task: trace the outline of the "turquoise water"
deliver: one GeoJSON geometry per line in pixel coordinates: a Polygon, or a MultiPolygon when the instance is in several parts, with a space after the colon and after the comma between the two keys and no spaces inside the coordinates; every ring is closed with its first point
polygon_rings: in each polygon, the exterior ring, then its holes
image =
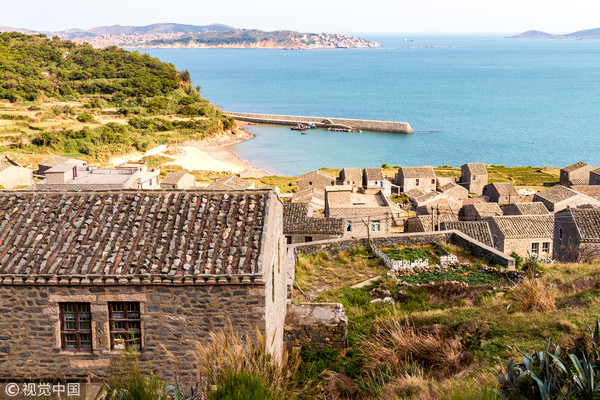
{"type": "Polygon", "coordinates": [[[283,175],[296,175],[321,167],[400,165],[459,165],[469,161],[508,165],[566,165],[578,160],[599,164],[600,102],[600,41],[517,40],[498,37],[467,36],[457,37],[412,37],[413,42],[403,42],[402,37],[366,37],[384,44],[384,49],[304,51],[249,49],[154,49],[148,53],[190,71],[194,83],[202,85],[202,94],[212,102],[230,111],[393,120],[409,122],[417,133],[410,135],[373,133],[340,133],[316,130],[304,136],[286,127],[250,126],[257,138],[232,147],[239,156],[255,166],[283,175]]]}

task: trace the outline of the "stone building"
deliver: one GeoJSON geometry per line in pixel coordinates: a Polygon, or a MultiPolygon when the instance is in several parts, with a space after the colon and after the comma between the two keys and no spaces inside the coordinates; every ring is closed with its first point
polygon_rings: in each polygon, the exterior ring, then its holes
{"type": "Polygon", "coordinates": [[[60,164],[44,171],[45,179],[35,184],[32,189],[39,190],[85,190],[108,189],[159,189],[158,176],[160,172],[158,168],[137,167],[132,165],[132,168],[101,169],[94,166],[67,164],[60,164]]]}
{"type": "Polygon", "coordinates": [[[349,185],[355,187],[362,187],[362,182],[363,180],[361,170],[360,168],[344,168],[340,171],[337,182],[340,185],[349,185]]]}
{"type": "Polygon", "coordinates": [[[411,199],[414,210],[420,215],[429,214],[451,214],[457,217],[462,205],[462,202],[452,196],[437,192],[429,192],[411,199]]]}
{"type": "Polygon", "coordinates": [[[338,218],[325,218],[313,217],[312,209],[309,204],[303,203],[284,203],[283,208],[283,231],[287,244],[316,241],[339,238],[343,237],[343,220],[338,218]]]}
{"type": "Polygon", "coordinates": [[[33,172],[29,169],[5,163],[0,163],[0,188],[9,189],[13,189],[19,187],[28,187],[32,185],[33,181],[33,172]]]}
{"type": "Polygon", "coordinates": [[[388,199],[383,195],[381,191],[375,190],[356,189],[349,186],[332,186],[326,188],[325,203],[325,216],[328,218],[339,218],[343,220],[344,232],[344,237],[361,237],[386,235],[391,233],[393,224],[393,212],[392,207],[388,199]]]}
{"type": "Polygon", "coordinates": [[[382,168],[364,168],[362,176],[362,186],[366,189],[378,189],[382,190],[385,178],[384,177],[382,168]]]}
{"type": "Polygon", "coordinates": [[[178,368],[164,351],[163,346],[179,360],[180,382],[189,382],[195,373],[194,358],[189,356],[197,341],[205,342],[213,330],[227,327],[230,321],[237,332],[253,335],[257,328],[265,334],[268,350],[278,357],[281,353],[286,302],[286,269],[282,227],[282,203],[273,191],[261,190],[230,192],[190,191],[104,191],[70,192],[0,192],[0,307],[2,311],[0,328],[1,346],[0,381],[84,381],[89,375],[94,380],[106,377],[111,358],[120,357],[120,349],[130,346],[138,349],[144,361],[149,361],[160,376],[173,380],[178,368]]]}
{"type": "Polygon", "coordinates": [[[46,171],[52,168],[62,164],[71,164],[81,166],[86,166],[87,164],[85,161],[73,158],[55,155],[48,158],[39,163],[38,170],[34,172],[37,175],[44,175],[46,171]]]}
{"type": "Polygon", "coordinates": [[[554,258],[564,262],[582,262],[589,263],[600,257],[600,209],[595,209],[567,208],[559,211],[555,214],[554,237],[554,258]]]}
{"type": "Polygon", "coordinates": [[[160,185],[161,189],[189,189],[195,187],[195,176],[189,173],[183,172],[169,172],[161,182],[160,185]]]}
{"type": "Polygon", "coordinates": [[[495,248],[509,255],[515,251],[520,257],[531,257],[548,258],[552,256],[553,252],[554,215],[513,215],[511,216],[493,217],[489,219],[489,224],[492,237],[495,248]]]}
{"type": "Polygon", "coordinates": [[[138,169],[138,174],[136,184],[131,188],[144,189],[155,189],[159,188],[159,180],[160,168],[148,168],[147,162],[126,162],[115,167],[115,169],[121,169],[125,170],[138,169]]]}
{"type": "Polygon", "coordinates": [[[332,186],[336,184],[336,177],[329,173],[320,170],[316,170],[311,172],[298,176],[297,181],[297,191],[300,192],[312,188],[323,190],[328,186],[332,186]]]}
{"type": "Polygon", "coordinates": [[[597,200],[600,200],[600,185],[594,185],[575,185],[571,186],[571,190],[572,189],[579,193],[597,200]]]}
{"type": "Polygon", "coordinates": [[[600,185],[600,168],[598,168],[591,171],[590,170],[589,181],[589,185],[593,185],[595,186],[600,185]]]}
{"type": "Polygon", "coordinates": [[[426,232],[430,232],[444,230],[441,227],[443,223],[448,222],[456,221],[456,217],[451,214],[442,214],[438,215],[437,214],[433,215],[419,215],[415,217],[411,217],[406,220],[405,232],[411,233],[426,232]]]}
{"type": "Polygon", "coordinates": [[[325,192],[326,191],[314,188],[310,188],[303,191],[297,192],[293,194],[291,201],[293,203],[305,203],[310,205],[313,210],[324,210],[325,206],[325,192]]]}
{"type": "Polygon", "coordinates": [[[436,191],[436,176],[433,167],[400,167],[397,173],[396,172],[395,182],[399,187],[400,191],[405,193],[413,189],[419,189],[425,192],[436,191]]]}
{"type": "Polygon", "coordinates": [[[483,196],[487,197],[491,201],[499,204],[500,205],[506,204],[515,203],[519,201],[520,197],[517,191],[512,183],[508,182],[499,182],[486,185],[483,189],[483,196]]]}
{"type": "Polygon", "coordinates": [[[545,215],[550,214],[548,210],[542,202],[531,202],[529,203],[523,203],[505,204],[500,207],[504,215],[545,215]]]}
{"type": "Polygon", "coordinates": [[[493,247],[492,235],[487,221],[452,221],[448,222],[441,222],[441,230],[455,230],[459,231],[476,240],[488,246],[493,247]]]}
{"type": "Polygon", "coordinates": [[[484,187],[488,184],[488,173],[486,168],[483,163],[468,163],[461,166],[461,173],[460,184],[467,189],[469,193],[475,193],[482,196],[484,187]]]}
{"type": "Polygon", "coordinates": [[[468,198],[470,192],[466,188],[462,186],[452,182],[444,184],[438,187],[438,191],[444,194],[444,195],[451,196],[459,200],[462,200],[468,198]]]}
{"type": "Polygon", "coordinates": [[[561,185],[556,185],[546,190],[538,192],[534,195],[533,200],[535,202],[542,202],[550,212],[556,212],[568,207],[579,207],[583,206],[592,207],[600,207],[600,200],[581,194],[571,189],[561,185]]]}
{"type": "Polygon", "coordinates": [[[461,209],[459,213],[459,219],[466,221],[474,221],[487,219],[491,217],[503,215],[503,211],[497,203],[475,203],[471,204],[464,205],[461,209]]]}
{"type": "Polygon", "coordinates": [[[586,185],[590,184],[590,172],[591,172],[597,169],[597,167],[591,165],[580,161],[575,163],[561,169],[560,172],[560,184],[564,186],[569,187],[573,185],[586,185]]]}
{"type": "Polygon", "coordinates": [[[233,175],[228,177],[217,180],[208,185],[207,189],[212,190],[239,190],[254,189],[255,185],[254,183],[241,178],[235,175],[233,175]]]}

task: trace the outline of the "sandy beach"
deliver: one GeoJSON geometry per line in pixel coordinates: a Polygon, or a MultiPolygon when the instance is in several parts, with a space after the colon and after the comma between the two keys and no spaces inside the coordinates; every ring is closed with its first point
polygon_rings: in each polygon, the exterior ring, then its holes
{"type": "Polygon", "coordinates": [[[241,128],[245,123],[239,123],[240,128],[236,131],[235,135],[231,134],[222,134],[210,139],[206,141],[187,141],[177,145],[162,145],[152,149],[144,153],[132,153],[128,155],[111,159],[110,164],[117,165],[130,161],[138,161],[147,156],[159,155],[173,159],[163,165],[178,165],[189,171],[208,171],[231,172],[237,174],[252,167],[245,163],[231,151],[229,147],[235,144],[243,141],[252,139],[255,135],[241,128]]]}

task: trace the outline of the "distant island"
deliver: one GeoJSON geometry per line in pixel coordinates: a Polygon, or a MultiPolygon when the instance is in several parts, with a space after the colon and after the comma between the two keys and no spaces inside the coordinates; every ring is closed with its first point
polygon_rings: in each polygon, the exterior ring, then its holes
{"type": "Polygon", "coordinates": [[[161,48],[266,48],[296,50],[309,49],[362,48],[381,47],[379,43],[351,36],[327,33],[304,33],[286,30],[282,30],[269,32],[255,29],[237,29],[233,27],[221,24],[215,24],[203,26],[168,23],[161,23],[144,26],[122,26],[118,25],[97,27],[88,30],[78,29],[51,32],[0,26],[0,32],[9,32],[13,31],[29,34],[43,34],[49,37],[57,36],[62,39],[72,40],[77,43],[88,43],[97,48],[103,48],[111,46],[126,47],[161,48]]]}
{"type": "Polygon", "coordinates": [[[509,37],[514,38],[521,39],[519,38],[548,39],[562,39],[579,40],[600,39],[600,28],[596,28],[594,29],[582,30],[567,34],[555,35],[548,33],[536,30],[529,30],[514,36],[509,37]]]}

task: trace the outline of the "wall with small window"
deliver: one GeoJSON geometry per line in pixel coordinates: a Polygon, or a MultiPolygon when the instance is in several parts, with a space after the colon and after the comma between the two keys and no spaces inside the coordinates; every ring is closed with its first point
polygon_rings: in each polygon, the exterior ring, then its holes
{"type": "MultiPolygon", "coordinates": [[[[0,310],[2,317],[0,328],[0,359],[9,361],[0,363],[0,380],[79,380],[83,382],[90,374],[101,378],[106,376],[112,358],[119,357],[122,350],[133,346],[164,378],[174,377],[175,366],[161,346],[162,344],[182,362],[181,376],[194,373],[195,368],[189,356],[197,341],[206,341],[211,331],[229,326],[229,318],[236,330],[252,335],[258,330],[265,331],[265,302],[272,302],[271,288],[265,291],[265,283],[196,284],[176,284],[134,285],[129,284],[67,285],[44,286],[32,284],[26,285],[0,284],[0,310]]],[[[276,299],[277,304],[285,301],[285,292],[277,289],[275,295],[284,296],[283,300],[276,299]]],[[[283,271],[275,269],[275,274],[283,274],[283,271]]]]}

